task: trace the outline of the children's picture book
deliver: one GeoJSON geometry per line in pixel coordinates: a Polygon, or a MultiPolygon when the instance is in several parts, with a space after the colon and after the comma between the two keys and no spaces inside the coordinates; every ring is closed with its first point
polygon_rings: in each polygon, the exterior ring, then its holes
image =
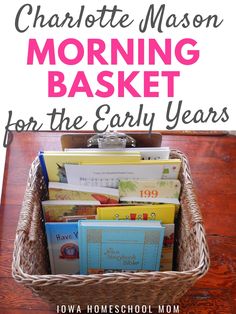
{"type": "MultiPolygon", "coordinates": [[[[102,204],[98,201],[94,201],[62,200],[47,200],[42,202],[42,206],[44,217],[45,222],[56,222],[69,221],[72,217],[77,219],[85,219],[87,216],[87,219],[96,219],[97,207],[106,206],[117,206],[117,204],[102,204]]],[[[126,202],[118,205],[121,206],[127,206],[126,202]]]]}
{"type": "Polygon", "coordinates": [[[142,160],[137,163],[104,164],[77,165],[65,164],[65,168],[67,179],[69,184],[88,185],[94,185],[107,187],[118,188],[119,180],[127,180],[150,179],[177,179],[179,173],[181,162],[179,159],[172,159],[168,160],[142,160]]]}
{"type": "MultiPolygon", "coordinates": [[[[131,153],[139,152],[142,160],[152,160],[165,159],[169,159],[170,149],[169,147],[136,147],[132,148],[126,148],[113,150],[112,152],[131,153]]],[[[108,149],[102,149],[96,148],[98,149],[92,148],[94,149],[88,148],[82,148],[84,149],[78,148],[68,148],[64,150],[71,153],[75,152],[75,153],[79,151],[80,153],[87,152],[93,150],[94,152],[101,153],[109,151],[108,149]]]]}
{"type": "Polygon", "coordinates": [[[171,150],[167,147],[145,147],[141,149],[139,148],[134,148],[136,151],[136,149],[140,150],[141,155],[141,159],[144,160],[157,160],[161,159],[165,160],[169,159],[170,151],[171,150]]]}
{"type": "Polygon", "coordinates": [[[170,224],[174,222],[175,210],[175,204],[161,204],[151,205],[147,204],[139,206],[138,205],[124,206],[102,207],[97,207],[97,219],[102,220],[117,220],[115,221],[124,220],[130,220],[134,221],[141,220],[139,221],[152,220],[160,220],[164,224],[170,224]]]}
{"type": "Polygon", "coordinates": [[[44,217],[45,222],[57,222],[68,221],[68,217],[75,216],[81,216],[79,217],[90,215],[95,218],[97,211],[97,206],[101,203],[97,201],[82,201],[54,200],[50,200],[48,201],[42,201],[42,206],[44,217]]]}
{"type": "Polygon", "coordinates": [[[160,271],[169,271],[173,270],[173,259],[174,243],[174,239],[175,225],[173,224],[165,224],[165,231],[164,235],[163,246],[161,256],[160,267],[160,271]]]}
{"type": "Polygon", "coordinates": [[[129,201],[134,201],[141,202],[146,200],[148,202],[156,201],[160,203],[170,203],[179,204],[179,197],[181,185],[179,180],[164,180],[166,179],[160,180],[142,180],[120,180],[119,187],[120,201],[126,202],[129,201]]]}
{"type": "Polygon", "coordinates": [[[119,189],[91,186],[87,186],[73,185],[65,183],[53,182],[49,182],[48,188],[49,194],[49,200],[68,200],[91,201],[97,201],[101,204],[114,204],[118,203],[119,199],[119,189]]]}
{"type": "Polygon", "coordinates": [[[109,221],[85,220],[78,222],[78,232],[80,256],[80,274],[88,274],[127,270],[130,271],[152,271],[159,270],[161,254],[165,229],[159,221],[109,221]]]}
{"type": "Polygon", "coordinates": [[[77,222],[68,222],[64,223],[46,223],[45,225],[48,247],[50,261],[51,271],[52,274],[79,274],[79,259],[78,236],[78,231],[77,222]]]}
{"type": "Polygon", "coordinates": [[[55,151],[51,151],[47,152],[39,152],[39,158],[44,176],[47,182],[57,182],[68,183],[67,178],[65,170],[65,164],[77,164],[96,163],[127,162],[136,162],[140,161],[141,157],[140,153],[137,151],[133,153],[121,153],[113,152],[94,153],[94,151],[78,152],[74,153],[55,151]]]}

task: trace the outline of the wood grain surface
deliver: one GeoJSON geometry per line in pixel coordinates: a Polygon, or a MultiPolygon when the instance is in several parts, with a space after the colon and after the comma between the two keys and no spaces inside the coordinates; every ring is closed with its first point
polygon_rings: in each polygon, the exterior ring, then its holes
{"type": "MultiPolygon", "coordinates": [[[[215,136],[176,135],[166,134],[163,138],[162,146],[166,146],[179,149],[187,154],[191,167],[195,190],[204,220],[210,252],[211,266],[207,275],[198,281],[195,286],[179,301],[179,313],[188,314],[200,313],[213,314],[236,313],[236,187],[236,137],[215,135],[215,136]]],[[[60,149],[60,137],[62,133],[53,133],[45,132],[35,133],[27,132],[14,135],[13,143],[8,147],[3,186],[2,204],[0,210],[0,314],[15,314],[30,313],[39,314],[56,313],[56,308],[49,305],[36,296],[28,289],[18,284],[12,279],[11,272],[12,253],[16,227],[29,169],[32,161],[40,150],[47,150],[60,149]]]]}

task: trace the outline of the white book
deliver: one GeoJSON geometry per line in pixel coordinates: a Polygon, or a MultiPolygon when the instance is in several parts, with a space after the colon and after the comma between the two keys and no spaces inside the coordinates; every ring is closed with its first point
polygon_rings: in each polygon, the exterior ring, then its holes
{"type": "MultiPolygon", "coordinates": [[[[75,184],[65,183],[53,182],[49,182],[48,187],[49,191],[51,189],[55,189],[71,191],[83,192],[88,193],[92,193],[96,192],[96,193],[112,195],[119,197],[119,190],[114,188],[112,188],[96,187],[96,189],[92,186],[88,186],[75,184]]],[[[72,166],[76,166],[78,165],[74,165],[72,166]]]]}
{"type": "Polygon", "coordinates": [[[100,205],[100,202],[96,201],[91,201],[93,200],[88,201],[84,200],[47,200],[42,202],[43,207],[44,205],[49,206],[66,205],[76,206],[81,205],[100,205]]]}
{"type": "Polygon", "coordinates": [[[155,198],[137,197],[120,197],[120,202],[129,203],[149,203],[158,203],[172,204],[179,205],[180,203],[178,199],[174,198],[163,198],[159,197],[155,198]]]}
{"type": "MultiPolygon", "coordinates": [[[[112,149],[113,154],[115,152],[122,152],[129,153],[140,152],[142,161],[143,160],[152,160],[165,159],[169,159],[170,149],[169,147],[136,147],[134,148],[117,149],[117,148],[112,149]]],[[[111,151],[111,149],[106,149],[92,148],[94,149],[86,148],[69,148],[64,150],[67,152],[73,153],[77,152],[84,153],[92,151],[95,153],[100,153],[107,152],[111,151]]]]}
{"type": "Polygon", "coordinates": [[[113,188],[118,188],[119,180],[124,179],[132,180],[145,179],[177,179],[179,172],[181,162],[176,159],[176,163],[163,162],[159,163],[147,164],[128,164],[94,165],[79,165],[65,164],[66,175],[69,184],[77,185],[94,186],[108,187],[113,188]]]}

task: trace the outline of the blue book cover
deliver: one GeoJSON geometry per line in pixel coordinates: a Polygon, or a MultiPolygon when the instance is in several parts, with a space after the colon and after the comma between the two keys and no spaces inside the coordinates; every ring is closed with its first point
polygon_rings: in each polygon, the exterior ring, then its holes
{"type": "Polygon", "coordinates": [[[78,234],[80,254],[80,274],[103,273],[117,271],[154,271],[159,270],[162,247],[165,227],[163,227],[159,221],[107,221],[92,220],[88,221],[78,221],[78,234]]]}
{"type": "Polygon", "coordinates": [[[73,223],[61,223],[47,223],[45,224],[48,246],[51,270],[51,274],[79,274],[79,259],[78,236],[78,226],[77,222],[73,223]]]}
{"type": "Polygon", "coordinates": [[[46,167],[44,159],[44,152],[40,151],[38,155],[41,166],[42,172],[43,175],[46,183],[48,186],[48,181],[49,181],[46,167]]]}

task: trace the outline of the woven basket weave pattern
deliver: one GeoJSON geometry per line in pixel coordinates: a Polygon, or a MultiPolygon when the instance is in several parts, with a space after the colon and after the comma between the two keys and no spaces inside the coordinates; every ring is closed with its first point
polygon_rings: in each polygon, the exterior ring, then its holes
{"type": "Polygon", "coordinates": [[[171,158],[181,158],[182,162],[180,178],[182,184],[181,199],[181,210],[178,223],[177,250],[177,271],[161,272],[133,273],[98,274],[92,275],[49,275],[49,262],[41,209],[41,200],[47,199],[47,191],[38,158],[32,164],[28,180],[23,204],[19,219],[16,235],[13,257],[12,273],[15,280],[25,285],[38,295],[52,303],[61,304],[79,304],[83,309],[89,304],[103,305],[108,304],[146,304],[154,306],[165,303],[170,304],[176,302],[195,282],[199,278],[205,274],[209,267],[209,255],[201,216],[192,187],[192,181],[188,162],[184,154],[176,150],[171,150],[171,158]]]}

